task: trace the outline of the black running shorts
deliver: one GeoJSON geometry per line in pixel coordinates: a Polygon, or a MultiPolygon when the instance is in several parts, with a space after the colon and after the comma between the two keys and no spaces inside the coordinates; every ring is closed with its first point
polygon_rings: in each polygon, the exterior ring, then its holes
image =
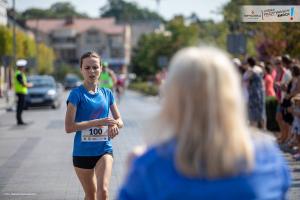
{"type": "Polygon", "coordinates": [[[99,156],[73,156],[73,166],[76,167],[86,169],[93,169],[96,165],[96,164],[100,158],[104,155],[108,154],[112,156],[113,156],[113,153],[111,152],[107,152],[99,156]]]}

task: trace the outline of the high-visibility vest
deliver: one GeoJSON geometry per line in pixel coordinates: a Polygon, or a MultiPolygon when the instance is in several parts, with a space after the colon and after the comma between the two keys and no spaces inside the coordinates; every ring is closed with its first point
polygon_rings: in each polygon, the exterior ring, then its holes
{"type": "Polygon", "coordinates": [[[22,94],[27,94],[28,91],[26,86],[24,86],[17,80],[17,76],[20,75],[22,76],[23,83],[27,83],[27,79],[25,74],[18,70],[16,70],[14,78],[14,83],[15,93],[22,94]]]}
{"type": "Polygon", "coordinates": [[[107,72],[102,72],[100,76],[100,87],[102,87],[112,89],[114,84],[113,81],[113,80],[109,73],[107,72]]]}

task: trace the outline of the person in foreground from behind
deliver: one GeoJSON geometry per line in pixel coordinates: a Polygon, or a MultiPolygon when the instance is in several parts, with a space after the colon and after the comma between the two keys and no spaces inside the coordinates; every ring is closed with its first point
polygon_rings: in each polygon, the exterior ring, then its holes
{"type": "Polygon", "coordinates": [[[163,99],[160,113],[157,119],[158,137],[162,137],[162,134],[168,134],[168,138],[155,145],[151,146],[141,155],[133,160],[130,166],[129,173],[119,193],[118,200],[153,199],[159,200],[166,199],[228,199],[232,200],[269,199],[285,199],[290,183],[290,173],[287,165],[272,137],[256,129],[248,128],[245,109],[238,73],[227,55],[219,50],[209,47],[191,47],[178,51],[171,61],[170,70],[165,85],[163,99]]]}
{"type": "Polygon", "coordinates": [[[105,200],[109,198],[108,189],[111,175],[113,160],[113,152],[111,140],[119,134],[119,129],[123,127],[123,122],[111,91],[106,88],[98,88],[98,79],[102,70],[100,56],[94,52],[87,52],[80,58],[80,70],[84,78],[83,84],[80,86],[72,90],[67,100],[67,108],[65,120],[65,128],[67,133],[77,132],[74,139],[73,156],[73,163],[75,171],[82,185],[85,195],[85,200],[105,200]],[[113,118],[109,117],[109,111],[111,111],[113,118]]]}

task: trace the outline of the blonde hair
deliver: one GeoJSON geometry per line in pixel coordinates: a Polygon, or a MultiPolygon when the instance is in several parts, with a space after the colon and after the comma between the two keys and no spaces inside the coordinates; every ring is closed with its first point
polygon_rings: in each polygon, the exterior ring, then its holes
{"type": "Polygon", "coordinates": [[[210,178],[215,178],[233,175],[243,170],[251,169],[253,161],[254,154],[246,119],[245,108],[238,74],[229,57],[221,51],[211,47],[191,47],[178,51],[171,61],[170,68],[164,88],[162,106],[159,119],[159,129],[170,133],[177,140],[176,153],[176,165],[179,171],[188,176],[204,176],[210,178]]]}

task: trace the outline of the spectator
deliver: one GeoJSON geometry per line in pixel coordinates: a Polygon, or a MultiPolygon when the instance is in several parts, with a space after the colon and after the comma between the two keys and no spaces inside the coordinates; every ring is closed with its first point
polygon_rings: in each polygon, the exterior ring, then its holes
{"type": "Polygon", "coordinates": [[[283,113],[283,109],[282,104],[284,100],[286,94],[286,90],[289,82],[292,80],[292,76],[290,70],[286,69],[282,62],[282,58],[281,57],[277,57],[275,58],[276,76],[274,82],[274,86],[277,99],[279,103],[277,108],[276,115],[276,120],[279,126],[280,130],[280,132],[277,137],[279,144],[285,143],[288,138],[289,132],[289,125],[284,121],[282,113],[283,113]]]}
{"type": "Polygon", "coordinates": [[[250,67],[248,69],[246,73],[248,74],[247,77],[248,85],[247,89],[248,89],[249,100],[248,101],[248,113],[250,124],[251,125],[255,127],[259,127],[265,129],[266,127],[266,121],[265,100],[265,92],[263,80],[263,72],[262,68],[256,65],[256,60],[252,57],[248,57],[247,61],[250,67]]]}
{"type": "Polygon", "coordinates": [[[179,51],[171,61],[169,73],[165,83],[162,108],[157,119],[157,125],[161,139],[165,132],[169,137],[158,144],[150,147],[139,157],[133,160],[129,174],[120,191],[118,199],[124,200],[147,199],[228,199],[232,200],[239,199],[285,199],[290,182],[290,175],[286,164],[280,152],[271,137],[247,126],[247,122],[238,73],[231,61],[224,53],[212,48],[199,48],[193,47],[179,51]]]}
{"type": "Polygon", "coordinates": [[[242,64],[239,58],[234,58],[232,61],[234,65],[241,75],[242,76],[244,74],[245,70],[242,66],[242,64]]]}
{"type": "Polygon", "coordinates": [[[292,103],[293,105],[291,110],[294,116],[294,120],[293,121],[291,133],[295,136],[298,149],[296,154],[293,155],[293,158],[298,161],[300,160],[300,93],[298,94],[292,98],[292,103]]]}
{"type": "Polygon", "coordinates": [[[267,64],[265,67],[265,74],[264,78],[265,90],[265,95],[268,96],[275,96],[274,84],[274,80],[272,74],[272,69],[270,64],[267,64]]]}
{"type": "Polygon", "coordinates": [[[292,65],[293,63],[291,57],[287,54],[284,55],[280,58],[282,58],[282,62],[286,69],[291,70],[292,65]]]}
{"type": "Polygon", "coordinates": [[[300,67],[297,65],[293,65],[290,69],[292,73],[292,79],[289,83],[287,87],[286,94],[281,104],[282,117],[287,127],[287,132],[282,139],[284,144],[282,145],[281,146],[282,150],[286,151],[290,151],[292,148],[294,141],[295,137],[291,134],[292,122],[293,124],[294,118],[292,112],[291,113],[289,109],[292,105],[292,101],[291,99],[296,95],[300,93],[300,67]]]}

